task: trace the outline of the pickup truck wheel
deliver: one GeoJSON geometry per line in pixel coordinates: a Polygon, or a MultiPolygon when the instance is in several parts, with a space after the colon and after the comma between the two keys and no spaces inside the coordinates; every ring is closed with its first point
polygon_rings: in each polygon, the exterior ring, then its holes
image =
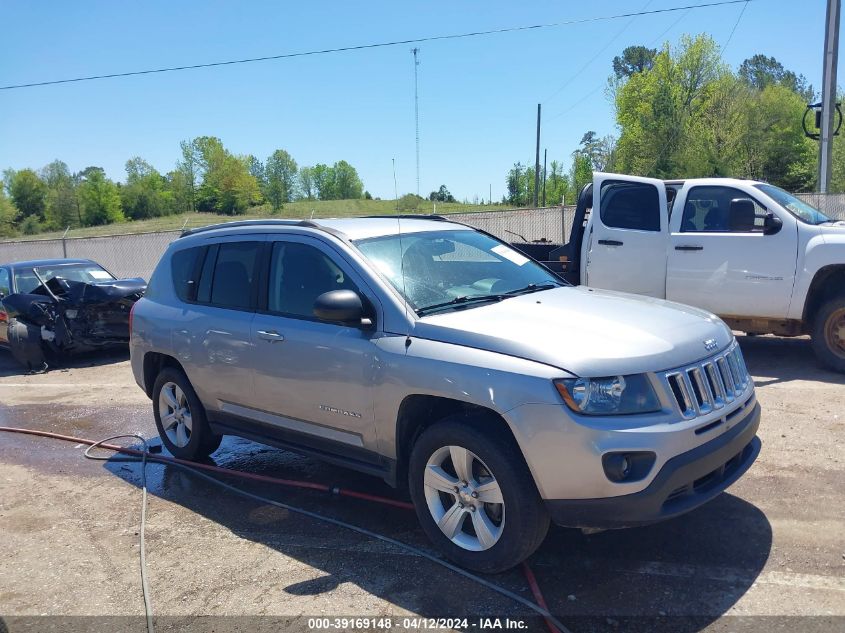
{"type": "Polygon", "coordinates": [[[812,342],[815,353],[821,363],[832,370],[845,373],[845,297],[837,297],[823,304],[817,312],[812,333],[812,342]]]}
{"type": "Polygon", "coordinates": [[[161,440],[170,453],[179,458],[191,460],[205,459],[218,448],[222,440],[222,436],[213,434],[208,424],[204,408],[198,398],[188,379],[182,371],[168,366],[158,376],[154,385],[152,397],[155,421],[161,440]]]}
{"type": "Polygon", "coordinates": [[[485,416],[450,416],[426,429],[419,437],[413,447],[409,464],[409,489],[422,527],[431,541],[449,558],[465,568],[486,573],[498,573],[517,565],[534,552],[544,539],[549,525],[548,515],[521,454],[511,438],[485,416]]]}

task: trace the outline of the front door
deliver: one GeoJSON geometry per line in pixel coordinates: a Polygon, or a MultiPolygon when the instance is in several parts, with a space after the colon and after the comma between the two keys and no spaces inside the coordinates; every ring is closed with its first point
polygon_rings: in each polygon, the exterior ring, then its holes
{"type": "Polygon", "coordinates": [[[254,353],[254,419],[275,427],[290,440],[314,448],[331,452],[343,451],[347,457],[374,457],[377,446],[373,410],[373,383],[377,370],[376,350],[371,341],[376,329],[359,327],[321,321],[314,316],[313,305],[318,296],[331,290],[350,289],[364,297],[365,305],[369,300],[362,290],[366,284],[333,248],[320,240],[304,236],[281,236],[271,239],[266,294],[252,327],[254,353]]]}
{"type": "Polygon", "coordinates": [[[768,210],[749,194],[733,187],[721,185],[691,186],[687,193],[683,210],[677,208],[672,218],[667,285],[667,299],[703,308],[724,317],[740,317],[747,316],[786,318],[794,283],[797,252],[797,234],[791,218],[784,218],[783,228],[775,234],[767,235],[762,231],[766,212],[783,213],[777,209],[768,210]],[[739,199],[752,200],[755,213],[747,205],[744,210],[731,202],[739,199]]]}
{"type": "Polygon", "coordinates": [[[584,246],[585,285],[663,298],[665,293],[666,253],[668,222],[665,184],[659,180],[639,177],[596,173],[593,182],[593,209],[584,246]]]}

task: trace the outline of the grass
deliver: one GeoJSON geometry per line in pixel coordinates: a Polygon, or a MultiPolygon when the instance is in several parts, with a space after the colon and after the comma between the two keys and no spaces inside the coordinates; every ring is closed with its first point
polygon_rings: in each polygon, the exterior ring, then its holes
{"type": "MultiPolygon", "coordinates": [[[[135,233],[158,232],[176,230],[235,220],[273,218],[306,219],[310,218],[349,217],[396,213],[396,200],[375,200],[351,199],[349,200],[301,200],[285,204],[283,208],[275,214],[268,205],[251,208],[247,214],[236,216],[228,216],[209,213],[186,213],[145,220],[130,221],[100,226],[73,229],[68,232],[67,237],[85,237],[135,233]]],[[[417,208],[401,210],[402,213],[430,214],[435,211],[439,214],[461,213],[505,210],[513,207],[501,205],[491,205],[481,206],[456,203],[434,203],[427,201],[420,201],[417,208]]],[[[28,240],[56,239],[64,236],[64,230],[3,239],[28,240]]]]}

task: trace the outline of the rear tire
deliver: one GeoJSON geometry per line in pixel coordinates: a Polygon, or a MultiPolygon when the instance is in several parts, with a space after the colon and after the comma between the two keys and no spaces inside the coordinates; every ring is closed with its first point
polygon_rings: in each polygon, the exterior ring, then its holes
{"type": "Polygon", "coordinates": [[[845,296],[839,296],[827,301],[821,306],[816,314],[813,324],[811,339],[814,351],[820,363],[829,369],[845,374],[845,296]]]}
{"type": "Polygon", "coordinates": [[[409,489],[421,526],[429,538],[442,553],[462,567],[484,573],[502,572],[522,562],[540,546],[548,531],[549,517],[522,455],[512,437],[488,416],[456,414],[448,417],[425,429],[414,444],[409,463],[409,489]]]}
{"type": "Polygon", "coordinates": [[[208,423],[205,411],[186,375],[181,370],[171,367],[166,367],[158,374],[153,388],[152,397],[155,421],[162,442],[169,452],[178,458],[195,461],[208,458],[219,446],[223,437],[213,433],[208,423]]]}

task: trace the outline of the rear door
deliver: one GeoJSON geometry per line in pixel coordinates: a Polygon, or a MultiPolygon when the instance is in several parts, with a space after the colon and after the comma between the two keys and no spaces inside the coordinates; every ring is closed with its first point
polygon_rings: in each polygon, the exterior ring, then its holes
{"type": "Polygon", "coordinates": [[[0,268],[0,343],[6,343],[8,339],[8,316],[2,304],[2,298],[9,295],[11,292],[11,279],[9,269],[5,268],[0,268]]]}
{"type": "Polygon", "coordinates": [[[589,234],[585,239],[585,282],[588,286],[610,289],[662,298],[665,294],[668,221],[666,190],[663,181],[649,178],[601,173],[595,173],[593,183],[593,206],[589,234]]]}

